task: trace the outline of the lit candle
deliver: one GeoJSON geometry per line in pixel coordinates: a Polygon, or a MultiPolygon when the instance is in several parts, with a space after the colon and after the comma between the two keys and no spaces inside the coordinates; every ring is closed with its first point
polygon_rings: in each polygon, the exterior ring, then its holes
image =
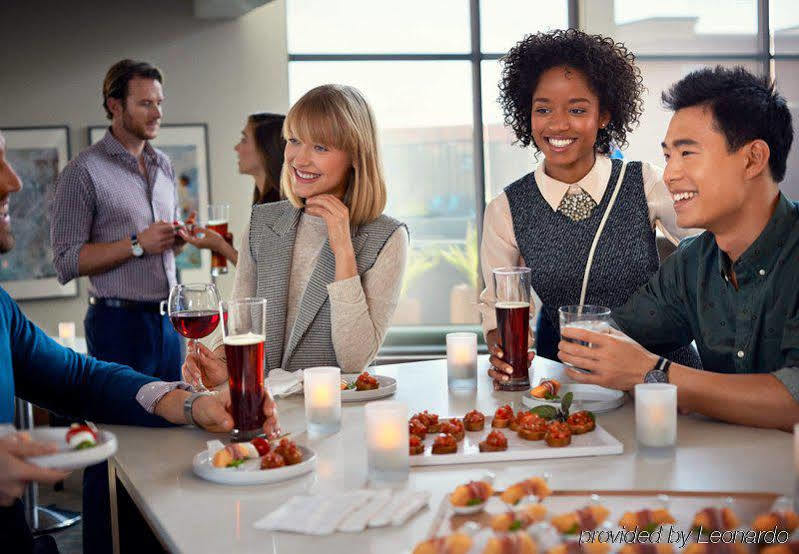
{"type": "Polygon", "coordinates": [[[305,408],[308,432],[312,434],[328,434],[336,432],[340,429],[341,419],[341,406],[340,369],[336,367],[318,367],[306,369],[303,374],[303,382],[305,401],[305,408]]]}
{"type": "Polygon", "coordinates": [[[75,322],[59,322],[58,325],[59,339],[61,344],[66,347],[73,348],[75,343],[75,322]]]}
{"type": "Polygon", "coordinates": [[[395,401],[370,402],[365,406],[366,435],[369,475],[370,480],[376,482],[394,482],[407,480],[409,470],[409,435],[407,421],[408,412],[405,404],[395,401]]]}
{"type": "Polygon", "coordinates": [[[476,387],[477,369],[477,333],[465,332],[458,332],[446,334],[447,356],[447,374],[449,387],[456,389],[468,389],[476,387]]]}
{"type": "Polygon", "coordinates": [[[635,385],[635,403],[636,435],[640,450],[656,453],[665,453],[675,446],[677,431],[677,388],[674,384],[658,383],[646,383],[635,385]]]}

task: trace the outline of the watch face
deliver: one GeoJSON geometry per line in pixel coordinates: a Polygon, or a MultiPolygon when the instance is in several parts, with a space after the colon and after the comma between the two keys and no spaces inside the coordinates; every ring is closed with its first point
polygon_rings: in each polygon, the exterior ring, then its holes
{"type": "Polygon", "coordinates": [[[138,257],[142,256],[144,252],[143,249],[139,243],[133,245],[132,249],[134,256],[138,257]]]}
{"type": "Polygon", "coordinates": [[[660,370],[651,370],[646,374],[644,379],[644,383],[668,383],[668,377],[666,373],[660,370]]]}

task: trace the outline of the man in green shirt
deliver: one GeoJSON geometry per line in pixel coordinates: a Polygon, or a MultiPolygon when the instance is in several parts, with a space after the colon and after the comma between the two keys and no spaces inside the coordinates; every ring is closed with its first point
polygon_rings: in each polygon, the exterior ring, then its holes
{"type": "Polygon", "coordinates": [[[790,430],[799,419],[799,203],[790,201],[777,187],[785,176],[787,158],[793,137],[791,116],[785,101],[768,82],[741,69],[714,68],[692,72],[662,95],[664,104],[674,111],[662,146],[667,164],[663,178],[672,195],[679,226],[707,229],[703,234],[685,239],[654,276],[612,315],[624,333],[602,334],[571,328],[562,329],[562,337],[588,342],[591,346],[560,340],[560,360],[588,371],[566,370],[573,380],[628,391],[641,382],[669,382],[677,385],[679,408],[733,423],[790,430]],[[658,355],[695,341],[705,370],[670,364],[658,355]]]}

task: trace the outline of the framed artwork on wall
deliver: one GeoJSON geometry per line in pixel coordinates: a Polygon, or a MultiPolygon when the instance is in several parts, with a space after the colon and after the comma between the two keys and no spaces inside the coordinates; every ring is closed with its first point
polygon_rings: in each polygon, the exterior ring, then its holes
{"type": "MultiPolygon", "coordinates": [[[[191,124],[162,124],[157,139],[150,141],[152,145],[165,153],[171,160],[174,170],[181,216],[184,221],[193,211],[197,213],[197,222],[206,223],[210,201],[210,172],[207,125],[203,122],[191,124]]],[[[191,245],[186,245],[182,252],[175,260],[181,282],[206,282],[210,279],[211,258],[208,250],[200,250],[191,245]]],[[[94,144],[103,138],[108,128],[107,126],[89,126],[88,131],[89,144],[94,144]]]]}
{"type": "Polygon", "coordinates": [[[19,127],[0,127],[6,139],[6,158],[19,176],[23,184],[22,190],[14,194],[9,203],[9,208],[15,242],[14,248],[0,258],[0,284],[14,299],[19,300],[77,296],[78,292],[77,281],[73,280],[65,285],[58,284],[53,261],[53,254],[50,238],[50,210],[57,177],[71,157],[68,126],[59,126],[19,127]]]}

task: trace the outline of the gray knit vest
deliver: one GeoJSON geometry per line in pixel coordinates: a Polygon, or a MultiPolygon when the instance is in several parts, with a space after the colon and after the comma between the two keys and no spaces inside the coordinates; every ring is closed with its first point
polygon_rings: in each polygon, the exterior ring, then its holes
{"type": "MultiPolygon", "coordinates": [[[[257,273],[257,296],[267,298],[266,370],[280,367],[286,348],[287,360],[285,370],[291,371],[316,366],[338,366],[332,340],[330,308],[327,285],[335,281],[335,258],[327,240],[323,246],[303,296],[290,336],[284,338],[290,272],[297,227],[302,212],[287,201],[252,206],[249,242],[257,273]]],[[[382,215],[375,220],[353,229],[352,238],[358,274],[362,275],[372,267],[387,240],[402,223],[386,215],[382,215]]]]}
{"type": "MultiPolygon", "coordinates": [[[[552,209],[540,192],[532,172],[505,188],[509,203],[516,240],[525,263],[531,270],[531,284],[544,304],[539,328],[553,330],[555,342],[559,333],[559,306],[579,304],[586,263],[592,242],[616,186],[621,186],[596,248],[587,286],[585,303],[615,308],[620,306],[659,269],[659,261],[655,233],[649,220],[649,211],[643,183],[641,162],[629,162],[622,182],[617,184],[622,165],[621,160],[613,159],[611,174],[601,201],[588,218],[577,222],[552,209]]],[[[697,354],[691,347],[669,354],[670,359],[696,367],[702,367],[697,354]]],[[[542,344],[541,355],[556,360],[557,344],[542,344]]]]}

